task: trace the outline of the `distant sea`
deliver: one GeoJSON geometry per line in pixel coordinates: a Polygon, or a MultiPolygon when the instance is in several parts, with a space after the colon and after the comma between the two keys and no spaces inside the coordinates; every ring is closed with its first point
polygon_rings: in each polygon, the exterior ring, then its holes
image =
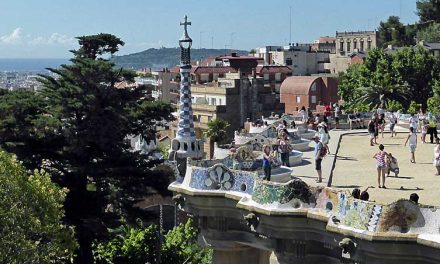
{"type": "Polygon", "coordinates": [[[69,64],[69,59],[30,59],[26,59],[0,58],[0,71],[5,71],[28,72],[38,72],[45,71],[46,68],[56,68],[63,64],[69,64]]]}

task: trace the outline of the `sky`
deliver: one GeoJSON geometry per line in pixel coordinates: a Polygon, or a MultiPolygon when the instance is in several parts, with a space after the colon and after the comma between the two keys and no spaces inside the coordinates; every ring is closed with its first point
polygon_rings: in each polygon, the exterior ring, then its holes
{"type": "Polygon", "coordinates": [[[71,58],[69,51],[78,47],[75,37],[100,33],[111,33],[122,39],[125,43],[118,55],[130,54],[151,48],[176,47],[183,31],[179,23],[186,14],[192,23],[188,30],[195,48],[227,48],[248,50],[269,45],[287,45],[291,39],[293,43],[311,43],[320,36],[334,36],[336,31],[375,30],[378,26],[379,22],[385,20],[391,15],[398,15],[404,24],[417,22],[418,18],[415,13],[417,0],[258,0],[125,0],[0,0],[0,58],[71,58]]]}

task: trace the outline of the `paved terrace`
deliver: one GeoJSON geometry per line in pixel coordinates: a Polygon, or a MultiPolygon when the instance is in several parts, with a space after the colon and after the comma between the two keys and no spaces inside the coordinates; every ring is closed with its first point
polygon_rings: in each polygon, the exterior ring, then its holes
{"type": "MultiPolygon", "coordinates": [[[[419,195],[421,204],[440,206],[440,194],[439,190],[440,182],[440,176],[434,176],[435,168],[432,164],[434,144],[422,144],[419,137],[416,153],[416,164],[409,163],[409,150],[404,145],[407,135],[405,128],[398,127],[399,134],[395,137],[391,138],[389,133],[384,133],[384,139],[379,134],[378,143],[385,145],[385,151],[390,152],[398,159],[400,171],[398,179],[391,172],[391,177],[386,178],[387,189],[378,188],[377,181],[376,161],[372,157],[378,150],[378,145],[369,147],[369,137],[366,130],[334,130],[330,131],[331,138],[329,146],[332,155],[327,156],[322,163],[323,175],[323,183],[315,183],[316,173],[314,169],[313,150],[304,153],[302,165],[295,167],[292,175],[297,176],[311,186],[330,186],[337,189],[350,191],[354,188],[358,188],[362,191],[369,187],[370,200],[385,204],[388,204],[402,198],[408,199],[410,194],[415,192],[419,195]],[[337,151],[337,156],[333,155],[337,151]]],[[[310,146],[314,145],[313,141],[310,146]]]]}

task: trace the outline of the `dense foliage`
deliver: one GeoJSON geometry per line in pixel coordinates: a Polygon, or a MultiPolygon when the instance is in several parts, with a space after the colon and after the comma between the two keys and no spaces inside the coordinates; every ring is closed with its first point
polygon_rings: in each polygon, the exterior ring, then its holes
{"type": "Polygon", "coordinates": [[[51,173],[58,184],[69,189],[65,203],[66,221],[76,226],[80,246],[79,261],[86,262],[91,259],[91,238],[99,235],[106,227],[118,225],[122,221],[129,221],[143,214],[133,205],[144,198],[147,190],[157,191],[163,194],[169,194],[167,188],[171,176],[149,169],[161,161],[152,160],[146,155],[132,150],[128,137],[139,135],[146,139],[155,138],[155,121],[172,120],[170,104],[150,101],[145,95],[145,88],[131,85],[135,76],[134,72],[116,68],[114,64],[105,58],[114,54],[123,43],[119,38],[109,34],[98,35],[78,37],[80,48],[73,52],[74,56],[70,65],[63,65],[58,69],[50,69],[55,76],[40,76],[44,87],[40,93],[22,92],[10,92],[0,95],[0,147],[15,154],[29,170],[43,167],[51,173]],[[117,88],[119,83],[128,84],[127,88],[117,88]]]}
{"type": "Polygon", "coordinates": [[[70,262],[77,246],[72,228],[62,224],[61,220],[64,215],[62,206],[67,190],[59,188],[51,180],[49,175],[43,171],[35,171],[32,175],[28,175],[22,165],[13,157],[1,150],[0,153],[0,263],[57,263],[70,262]]]}
{"type": "Polygon", "coordinates": [[[383,48],[385,48],[389,45],[396,46],[407,46],[415,44],[414,38],[416,34],[416,25],[403,25],[400,21],[399,17],[395,16],[390,16],[387,21],[382,21],[379,25],[378,32],[379,38],[383,48]]]}
{"type": "Polygon", "coordinates": [[[198,231],[193,226],[192,220],[188,220],[185,224],[181,224],[173,229],[163,236],[156,225],[151,225],[146,228],[125,226],[113,232],[111,237],[108,241],[95,242],[93,252],[95,263],[131,263],[135,264],[152,263],[157,263],[159,257],[161,263],[176,264],[186,263],[189,264],[206,264],[211,263],[212,251],[204,248],[197,244],[197,239],[198,231]]]}
{"type": "Polygon", "coordinates": [[[432,22],[430,21],[440,22],[440,0],[418,0],[416,4],[417,10],[416,14],[417,13],[420,19],[420,22],[423,23],[432,22]]]}
{"type": "Polygon", "coordinates": [[[423,40],[427,42],[440,42],[440,23],[431,23],[428,27],[423,30],[419,31],[417,34],[417,39],[419,40],[423,40]]]}
{"type": "Polygon", "coordinates": [[[339,94],[345,102],[347,108],[354,109],[358,104],[367,105],[371,108],[375,108],[381,105],[388,108],[391,101],[395,106],[396,102],[401,104],[403,108],[408,109],[411,100],[420,105],[426,108],[428,99],[434,95],[435,88],[440,80],[440,61],[428,51],[419,46],[414,48],[403,48],[398,50],[392,54],[388,54],[384,50],[378,49],[370,51],[363,65],[353,65],[340,77],[339,94]]]}

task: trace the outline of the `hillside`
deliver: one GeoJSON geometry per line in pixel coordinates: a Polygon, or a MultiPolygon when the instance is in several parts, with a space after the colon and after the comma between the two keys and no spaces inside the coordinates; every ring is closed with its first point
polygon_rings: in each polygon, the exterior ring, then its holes
{"type": "MultiPolygon", "coordinates": [[[[120,67],[137,69],[144,68],[152,68],[156,69],[166,67],[172,67],[179,64],[180,56],[180,48],[162,48],[158,49],[152,48],[141,52],[120,56],[115,56],[111,59],[116,65],[120,67]]],[[[204,59],[210,57],[217,56],[226,54],[224,49],[203,49],[191,49],[191,60],[197,60],[204,59]]],[[[237,50],[232,50],[240,55],[247,55],[249,51],[237,50]]],[[[226,50],[226,53],[231,53],[231,50],[226,50]]]]}

